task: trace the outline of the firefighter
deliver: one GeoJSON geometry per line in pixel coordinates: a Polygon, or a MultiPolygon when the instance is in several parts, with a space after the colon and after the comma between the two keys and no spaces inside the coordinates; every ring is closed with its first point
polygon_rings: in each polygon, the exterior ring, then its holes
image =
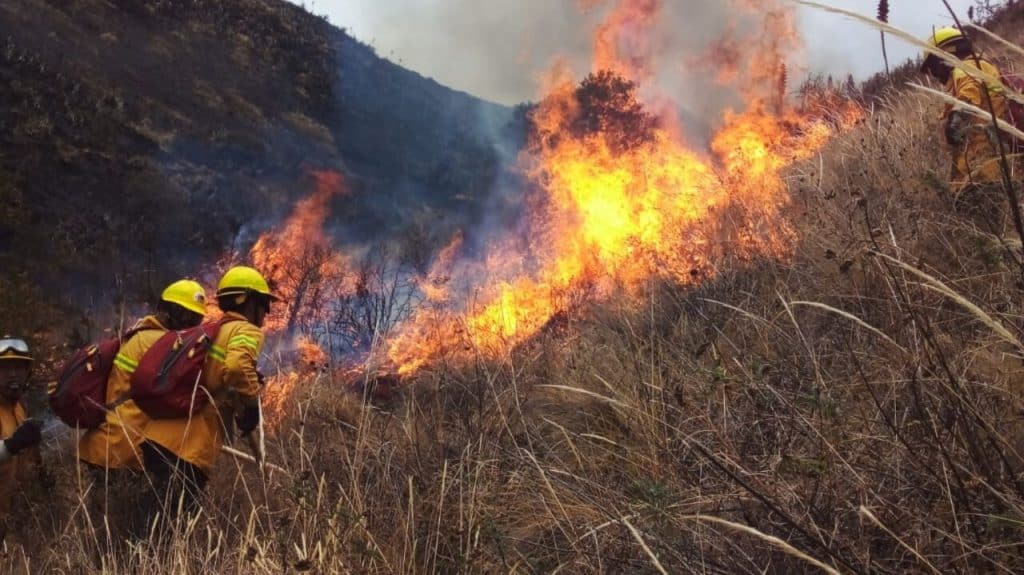
{"type": "Polygon", "coordinates": [[[272,303],[279,299],[271,293],[267,282],[259,272],[249,267],[236,267],[227,271],[220,280],[217,293],[218,305],[225,315],[207,359],[203,382],[210,395],[210,402],[191,418],[150,420],[146,426],[142,448],[145,467],[157,488],[158,501],[153,504],[163,508],[165,516],[173,516],[183,511],[192,512],[198,509],[198,498],[207,483],[228,432],[227,422],[233,420],[242,437],[251,434],[260,424],[259,394],[261,377],[255,368],[265,339],[261,327],[272,303]]]}
{"type": "MultiPolygon", "coordinates": [[[[130,336],[122,344],[114,361],[114,366],[107,381],[106,401],[109,408],[105,420],[99,427],[87,431],[79,441],[78,455],[93,485],[89,488],[91,513],[99,515],[127,515],[129,529],[140,527],[129,520],[139,512],[136,503],[131,496],[139,491],[136,487],[143,462],[139,447],[148,418],[128,397],[131,376],[145,352],[168,330],[183,330],[200,324],[206,312],[206,297],[204,288],[196,281],[184,279],[171,284],[163,291],[155,314],[144,317],[129,331],[130,336]]],[[[94,521],[94,525],[103,525],[102,521],[94,521]]]]}
{"type": "Polygon", "coordinates": [[[40,461],[38,449],[41,439],[41,424],[36,420],[28,418],[22,395],[27,391],[34,360],[27,343],[22,339],[5,336],[0,341],[0,437],[4,438],[0,443],[0,537],[5,537],[16,518],[12,516],[13,500],[22,483],[30,479],[33,469],[39,467],[40,461]]]}
{"type": "MultiPolygon", "coordinates": [[[[944,137],[951,150],[950,182],[957,210],[985,221],[991,232],[1001,234],[1006,202],[1004,194],[999,135],[990,118],[981,118],[947,105],[942,116],[944,137]]],[[[993,111],[1001,119],[1006,119],[1006,102],[1003,88],[998,84],[984,82],[953,66],[927,51],[921,69],[942,83],[953,97],[986,111],[993,111]]],[[[1001,77],[998,68],[975,52],[970,40],[958,28],[946,27],[935,31],[927,40],[930,45],[946,52],[962,61],[963,65],[983,72],[996,79],[1001,77]]]]}

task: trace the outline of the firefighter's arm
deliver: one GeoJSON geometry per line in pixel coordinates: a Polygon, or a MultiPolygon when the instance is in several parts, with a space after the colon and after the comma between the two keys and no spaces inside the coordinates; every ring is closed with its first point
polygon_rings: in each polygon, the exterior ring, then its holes
{"type": "MultiPolygon", "coordinates": [[[[943,135],[946,142],[953,147],[958,147],[963,144],[966,130],[971,123],[966,113],[955,109],[953,105],[947,105],[943,119],[943,135]]],[[[954,70],[950,83],[947,87],[952,95],[959,100],[977,106],[977,99],[980,99],[980,92],[978,83],[967,74],[959,70],[954,70]]]]}
{"type": "Polygon", "coordinates": [[[225,358],[225,387],[244,402],[253,402],[258,398],[260,386],[258,373],[256,368],[258,359],[262,349],[264,338],[262,331],[258,328],[250,324],[246,324],[235,332],[227,343],[225,358]]]}
{"type": "Polygon", "coordinates": [[[33,447],[37,445],[41,442],[41,426],[39,422],[30,418],[20,425],[11,436],[0,441],[0,463],[7,461],[27,448],[33,447]]]}
{"type": "Polygon", "coordinates": [[[251,325],[245,325],[234,334],[228,342],[225,363],[225,383],[239,404],[235,419],[235,424],[242,435],[248,435],[259,423],[259,402],[260,376],[256,367],[264,339],[262,331],[251,325]]]}

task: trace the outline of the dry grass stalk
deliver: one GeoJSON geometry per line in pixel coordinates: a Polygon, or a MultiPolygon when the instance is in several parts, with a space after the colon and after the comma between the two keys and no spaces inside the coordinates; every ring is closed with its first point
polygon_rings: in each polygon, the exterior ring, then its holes
{"type": "Polygon", "coordinates": [[[906,354],[907,350],[883,332],[854,315],[844,311],[819,302],[793,301],[789,305],[798,306],[804,306],[818,308],[843,317],[853,322],[878,336],[898,349],[906,354]]]}
{"type": "MultiPolygon", "coordinates": [[[[941,100],[952,107],[957,110],[966,112],[974,116],[986,120],[990,120],[991,116],[989,112],[958,99],[942,91],[914,83],[908,83],[910,87],[941,100]]],[[[1024,133],[1013,125],[1002,119],[998,119],[997,122],[1000,130],[1017,139],[1024,139],[1024,133]]],[[[1019,100],[1024,102],[1024,99],[1019,100]]]]}
{"type": "Polygon", "coordinates": [[[1024,351],[1024,344],[1004,326],[975,304],[932,276],[917,268],[885,254],[875,253],[879,256],[920,278],[926,282],[925,287],[935,291],[955,302],[967,310],[980,321],[1007,342],[1011,344],[1019,350],[1024,351]]]}
{"type": "Polygon", "coordinates": [[[871,510],[864,506],[860,506],[859,511],[860,515],[866,518],[885,532],[919,560],[933,573],[937,575],[941,575],[942,572],[937,569],[933,564],[924,557],[914,548],[904,541],[881,522],[874,514],[871,510]]]}
{"type": "Polygon", "coordinates": [[[751,527],[712,516],[704,515],[694,515],[683,518],[689,520],[707,522],[716,524],[751,535],[781,549],[782,551],[814,566],[831,575],[841,575],[839,571],[832,567],[818,560],[803,552],[784,541],[774,536],[766,534],[751,527]]]}

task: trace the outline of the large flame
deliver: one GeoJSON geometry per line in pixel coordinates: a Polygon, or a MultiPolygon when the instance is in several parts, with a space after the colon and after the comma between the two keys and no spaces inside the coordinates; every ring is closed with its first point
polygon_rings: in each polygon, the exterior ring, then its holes
{"type": "Polygon", "coordinates": [[[280,227],[262,235],[249,252],[252,265],[264,274],[283,303],[275,306],[265,323],[265,329],[271,333],[283,331],[294,332],[300,321],[317,321],[324,302],[351,291],[350,262],[344,254],[336,249],[324,229],[332,198],[346,193],[341,174],[333,171],[319,171],[311,173],[316,187],[314,193],[296,204],[291,214],[280,227]]]}
{"type": "MultiPolygon", "coordinates": [[[[723,262],[760,256],[785,257],[790,251],[794,234],[783,213],[789,198],[780,170],[819,149],[836,129],[856,121],[860,111],[838,97],[830,103],[828,120],[806,109],[779,112],[766,95],[777,94],[782,50],[795,41],[790,11],[774,5],[764,10],[765,36],[754,42],[758,54],[734,58],[732,75],[750,83],[742,91],[746,103],[744,111],[726,111],[708,154],[692,150],[681,140],[679,127],[644,113],[633,81],[644,82],[651,74],[650,30],[662,6],[659,0],[619,0],[595,34],[595,68],[599,72],[578,88],[561,72],[532,116],[534,131],[525,158],[529,177],[541,196],[531,203],[531,237],[524,251],[521,244],[496,243],[482,263],[464,267],[464,276],[494,279],[473,285],[473,303],[461,309],[430,307],[417,314],[392,341],[386,353],[401,374],[409,374],[442,357],[496,356],[537,334],[554,316],[572,307],[580,293],[594,300],[619,291],[634,293],[656,277],[685,285],[711,277],[723,262]]],[[[434,284],[430,301],[438,303],[440,290],[434,284]]],[[[450,296],[455,304],[465,297],[450,296]]]]}
{"type": "Polygon", "coordinates": [[[277,227],[261,235],[249,252],[249,260],[267,279],[275,293],[283,300],[274,306],[265,321],[263,328],[268,337],[268,354],[277,360],[277,372],[267,379],[262,398],[267,423],[272,431],[283,418],[287,401],[302,375],[322,370],[328,362],[327,354],[307,332],[326,323],[327,303],[352,292],[354,276],[349,259],[335,247],[324,226],[330,212],[331,200],[346,193],[342,175],[333,171],[318,171],[311,174],[315,190],[310,196],[296,203],[290,215],[277,227]]]}
{"type": "MultiPolygon", "coordinates": [[[[418,280],[424,303],[383,342],[383,357],[370,357],[372,365],[405,376],[439,361],[500,357],[579,305],[619,294],[637,295],[655,280],[686,285],[712,278],[722,267],[760,257],[787,258],[795,236],[785,214],[789,199],[782,171],[794,161],[813,155],[836,132],[859,119],[860,110],[835,93],[805,96],[798,107],[784,107],[787,75],[783,57],[797,45],[792,10],[775,1],[729,0],[744,13],[760,19],[757,34],[739,43],[735,25],[715,47],[719,69],[710,80],[737,82],[742,105],[724,112],[706,150],[688,146],[668,94],[659,94],[653,79],[658,51],[652,33],[664,6],[661,0],[617,0],[595,32],[593,74],[579,85],[561,65],[553,69],[542,100],[531,114],[531,137],[520,161],[527,181],[525,233],[508,233],[491,241],[482,257],[465,257],[460,233],[439,253],[430,271],[418,280]]],[[[317,189],[280,228],[262,237],[251,253],[255,265],[268,274],[288,303],[270,319],[269,330],[289,332],[308,318],[319,321],[322,300],[350,291],[350,262],[334,249],[323,227],[331,198],[342,191],[340,175],[325,172],[316,176],[317,189]]],[[[268,403],[277,414],[298,380],[297,373],[283,373],[268,403]]],[[[315,342],[306,340],[302,355],[314,354],[315,342]]],[[[580,0],[589,9],[602,4],[602,0],[580,0]]]]}

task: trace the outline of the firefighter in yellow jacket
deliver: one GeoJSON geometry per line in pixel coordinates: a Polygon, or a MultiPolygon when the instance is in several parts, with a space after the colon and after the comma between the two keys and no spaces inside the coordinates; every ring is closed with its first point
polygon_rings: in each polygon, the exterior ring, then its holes
{"type": "MultiPolygon", "coordinates": [[[[107,382],[106,403],[114,407],[107,412],[105,421],[97,428],[88,431],[79,439],[78,458],[84,465],[93,484],[89,487],[91,512],[105,514],[115,509],[122,513],[131,514],[134,502],[131,497],[136,473],[142,470],[143,463],[140,446],[148,417],[128,398],[131,376],[145,352],[168,330],[181,330],[199,325],[206,312],[205,290],[197,281],[184,279],[169,285],[163,292],[155,314],[142,318],[131,330],[132,335],[122,344],[115,359],[113,368],[107,382]]],[[[95,518],[94,523],[104,525],[95,518]]]]}
{"type": "MultiPolygon", "coordinates": [[[[950,182],[958,209],[979,215],[983,214],[1002,213],[1006,200],[1002,193],[1003,174],[1001,165],[999,135],[990,118],[981,118],[947,105],[942,117],[944,137],[951,150],[950,182]]],[[[988,113],[993,110],[999,119],[1006,119],[1006,102],[1003,87],[996,82],[985,82],[927,52],[921,69],[943,83],[949,94],[988,113]]],[[[947,27],[936,30],[928,40],[931,46],[949,53],[962,61],[963,65],[983,72],[998,81],[1001,73],[996,66],[976,54],[968,38],[957,28],[947,27]]],[[[998,226],[1002,222],[991,222],[998,226]]]]}
{"type": "Polygon", "coordinates": [[[39,422],[28,418],[22,398],[27,389],[34,359],[25,340],[5,336],[0,341],[0,435],[3,439],[0,443],[0,537],[5,537],[12,520],[13,501],[23,481],[27,480],[34,466],[39,466],[38,445],[41,441],[41,427],[39,422]]]}
{"type": "Polygon", "coordinates": [[[218,304],[225,316],[208,356],[203,378],[204,387],[210,392],[211,402],[190,418],[149,420],[144,431],[145,440],[142,446],[145,467],[157,487],[165,512],[173,515],[181,501],[189,511],[195,509],[199,496],[214,467],[227,433],[226,421],[233,416],[239,432],[244,436],[253,432],[260,423],[259,395],[261,378],[256,368],[264,339],[261,327],[273,301],[277,299],[260,273],[249,267],[236,267],[227,271],[219,282],[217,294],[218,304]]]}

